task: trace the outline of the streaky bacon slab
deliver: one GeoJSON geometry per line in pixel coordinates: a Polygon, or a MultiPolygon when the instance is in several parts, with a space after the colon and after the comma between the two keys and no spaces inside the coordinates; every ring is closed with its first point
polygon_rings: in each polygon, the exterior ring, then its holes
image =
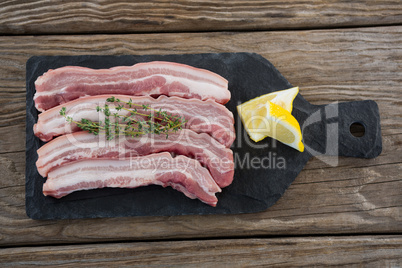
{"type": "Polygon", "coordinates": [[[179,155],[183,155],[197,160],[206,167],[207,167],[216,183],[222,188],[232,184],[234,172],[233,152],[221,144],[205,133],[199,134],[187,129],[183,130],[169,134],[168,138],[164,135],[147,135],[135,137],[120,136],[112,140],[108,140],[104,134],[94,135],[85,131],[78,132],[61,136],[47,143],[38,150],[38,159],[36,163],[38,171],[43,177],[47,176],[49,171],[70,162],[89,159],[124,159],[135,156],[143,156],[164,151],[179,155]]]}
{"type": "MultiPolygon", "coordinates": [[[[104,121],[104,115],[96,110],[97,106],[103,107],[106,103],[106,99],[113,96],[123,101],[127,102],[131,99],[133,103],[144,105],[148,105],[155,110],[161,109],[171,114],[183,117],[188,121],[184,127],[192,130],[198,133],[206,133],[210,135],[225,146],[230,147],[235,139],[234,122],[233,114],[224,106],[211,100],[205,101],[194,99],[185,99],[177,97],[171,97],[161,96],[156,99],[148,96],[132,97],[125,95],[99,95],[80,98],[55,107],[44,112],[38,115],[38,122],[34,126],[34,134],[43,141],[48,141],[57,136],[75,132],[80,130],[76,125],[67,123],[64,117],[59,114],[62,107],[66,107],[66,114],[72,117],[75,121],[79,121],[83,118],[95,121],[104,121]]],[[[129,113],[126,111],[115,111],[113,104],[108,103],[112,113],[117,112],[120,114],[129,113]]],[[[143,113],[151,113],[149,109],[146,111],[139,109],[143,113]]]]}
{"type": "Polygon", "coordinates": [[[183,98],[194,98],[202,100],[212,100],[222,104],[227,103],[230,99],[231,95],[228,89],[228,81],[219,75],[210,71],[193,67],[188,65],[171,62],[157,61],[141,63],[130,66],[120,66],[108,69],[93,69],[75,66],[68,66],[48,71],[35,81],[36,92],[34,98],[36,108],[40,111],[44,111],[77,98],[90,95],[113,94],[120,94],[136,96],[142,96],[146,95],[157,96],[161,95],[182,97],[183,98]]]}
{"type": "Polygon", "coordinates": [[[178,156],[174,158],[168,153],[164,153],[152,154],[147,156],[135,157],[126,160],[106,159],[95,159],[72,162],[57,168],[51,171],[43,187],[43,191],[44,195],[59,198],[76,191],[103,188],[108,187],[129,188],[133,188],[155,184],[165,187],[169,186],[183,193],[188,197],[193,199],[197,198],[208,205],[216,206],[218,200],[215,194],[222,191],[212,178],[207,169],[201,166],[199,162],[184,156],[178,156]]]}

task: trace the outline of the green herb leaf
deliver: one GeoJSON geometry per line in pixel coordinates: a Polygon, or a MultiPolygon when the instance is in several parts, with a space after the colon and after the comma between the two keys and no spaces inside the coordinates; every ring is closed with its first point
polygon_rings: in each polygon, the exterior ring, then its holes
{"type": "Polygon", "coordinates": [[[81,129],[97,135],[104,133],[109,141],[119,135],[124,135],[134,137],[147,134],[165,134],[166,138],[168,138],[168,134],[180,130],[185,125],[186,121],[184,117],[182,118],[178,116],[171,115],[161,109],[157,110],[151,108],[150,105],[140,104],[133,103],[132,98],[127,103],[113,96],[106,99],[106,102],[115,103],[110,106],[106,104],[102,107],[96,105],[96,111],[104,114],[105,118],[104,122],[100,121],[94,121],[83,118],[79,121],[75,121],[72,117],[66,115],[66,107],[62,107],[59,113],[64,117],[68,123],[74,123],[81,129]],[[142,107],[143,111],[139,111],[133,106],[142,107]],[[111,123],[110,116],[113,116],[114,120],[111,123]],[[112,113],[110,109],[114,109],[117,111],[112,113]]]}

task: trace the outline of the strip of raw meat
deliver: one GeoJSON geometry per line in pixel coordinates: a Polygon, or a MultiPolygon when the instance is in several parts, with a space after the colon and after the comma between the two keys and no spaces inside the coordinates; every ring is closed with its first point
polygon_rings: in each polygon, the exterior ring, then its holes
{"type": "Polygon", "coordinates": [[[57,167],[73,161],[88,159],[98,159],[111,158],[120,160],[136,156],[143,156],[164,151],[197,159],[202,164],[207,167],[216,183],[222,188],[232,183],[234,172],[233,152],[221,144],[217,142],[210,136],[204,133],[199,134],[187,129],[169,134],[168,138],[164,135],[150,135],[135,137],[121,136],[109,141],[104,134],[94,135],[85,131],[64,135],[53,140],[38,149],[38,159],[36,163],[38,170],[42,177],[46,177],[49,171],[57,167]]]}
{"type": "MultiPolygon", "coordinates": [[[[231,146],[235,138],[234,123],[233,114],[224,106],[210,100],[204,101],[193,99],[186,99],[175,97],[171,97],[161,96],[156,99],[148,96],[136,97],[132,97],[124,95],[116,95],[114,96],[122,101],[129,102],[130,98],[134,104],[147,105],[156,110],[161,109],[170,114],[184,117],[187,121],[184,128],[193,130],[198,133],[207,133],[223,144],[227,147],[231,146]]],[[[80,121],[82,118],[94,121],[104,121],[104,114],[95,110],[97,106],[104,107],[106,100],[113,95],[100,95],[81,98],[53,108],[38,115],[38,122],[34,126],[34,132],[37,137],[44,141],[48,141],[57,136],[74,132],[80,130],[76,125],[67,123],[64,117],[59,114],[62,107],[66,107],[66,114],[71,117],[76,121],[80,121]]],[[[108,103],[112,114],[116,112],[127,115],[130,113],[126,111],[115,111],[113,104],[108,103]]],[[[146,111],[139,109],[143,113],[151,113],[150,108],[146,111]]]]}
{"type": "Polygon", "coordinates": [[[146,95],[157,96],[161,95],[174,96],[185,98],[194,98],[202,100],[213,100],[219,103],[224,104],[230,100],[230,92],[228,89],[228,81],[217,74],[207,70],[201,69],[178,63],[158,61],[139,63],[132,66],[121,66],[108,69],[93,69],[75,66],[68,66],[48,71],[35,81],[36,92],[34,98],[36,107],[40,112],[83,96],[107,94],[120,94],[136,96],[142,96],[146,95]]]}
{"type": "Polygon", "coordinates": [[[222,191],[212,178],[207,169],[201,166],[199,162],[184,156],[178,156],[173,158],[168,152],[139,157],[135,157],[124,160],[97,159],[78,161],[64,165],[55,169],[50,172],[47,180],[43,186],[43,191],[44,195],[60,198],[75,191],[102,188],[106,187],[123,188],[134,188],[153,184],[165,187],[170,186],[175,189],[182,192],[188,197],[193,199],[197,198],[203,202],[212,206],[216,206],[218,200],[215,194],[222,191]]]}

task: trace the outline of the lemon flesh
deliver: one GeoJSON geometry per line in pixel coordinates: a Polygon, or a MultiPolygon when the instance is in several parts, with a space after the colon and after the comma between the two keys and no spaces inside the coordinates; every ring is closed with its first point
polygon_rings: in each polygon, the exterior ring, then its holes
{"type": "Polygon", "coordinates": [[[267,100],[275,104],[280,106],[289,112],[292,112],[293,105],[293,101],[297,95],[299,91],[299,87],[292,87],[294,88],[284,89],[286,90],[277,91],[260,96],[250,100],[244,103],[239,105],[242,110],[252,109],[252,107],[254,107],[260,104],[266,104],[267,100]]]}
{"type": "MultiPolygon", "coordinates": [[[[297,121],[292,115],[288,106],[289,100],[284,100],[283,96],[277,99],[285,101],[280,102],[289,109],[287,109],[277,104],[272,102],[278,95],[274,96],[269,102],[267,95],[273,94],[271,93],[251,100],[238,106],[237,109],[244,126],[251,139],[256,142],[260,141],[269,136],[281,142],[302,152],[304,151],[304,146],[302,142],[302,136],[299,123],[297,121]]],[[[292,106],[293,98],[290,104],[292,106]]],[[[293,96],[288,94],[287,96],[293,96]]]]}

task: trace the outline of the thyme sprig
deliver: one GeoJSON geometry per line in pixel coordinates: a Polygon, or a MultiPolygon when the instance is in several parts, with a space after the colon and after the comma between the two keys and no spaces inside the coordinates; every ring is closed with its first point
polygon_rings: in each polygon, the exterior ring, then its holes
{"type": "Polygon", "coordinates": [[[112,97],[106,99],[106,103],[103,107],[97,106],[96,109],[97,112],[102,112],[105,116],[104,122],[100,121],[94,121],[83,118],[79,121],[74,120],[72,117],[66,114],[66,109],[64,106],[60,111],[60,115],[64,117],[68,123],[74,123],[82,130],[87,131],[96,135],[100,133],[105,134],[108,140],[110,140],[120,135],[135,137],[148,134],[165,134],[167,139],[170,133],[176,132],[184,126],[186,122],[185,118],[173,115],[161,109],[157,110],[150,107],[149,105],[133,103],[132,99],[126,102],[112,96],[112,97]],[[110,107],[108,103],[114,104],[110,107]]]}

